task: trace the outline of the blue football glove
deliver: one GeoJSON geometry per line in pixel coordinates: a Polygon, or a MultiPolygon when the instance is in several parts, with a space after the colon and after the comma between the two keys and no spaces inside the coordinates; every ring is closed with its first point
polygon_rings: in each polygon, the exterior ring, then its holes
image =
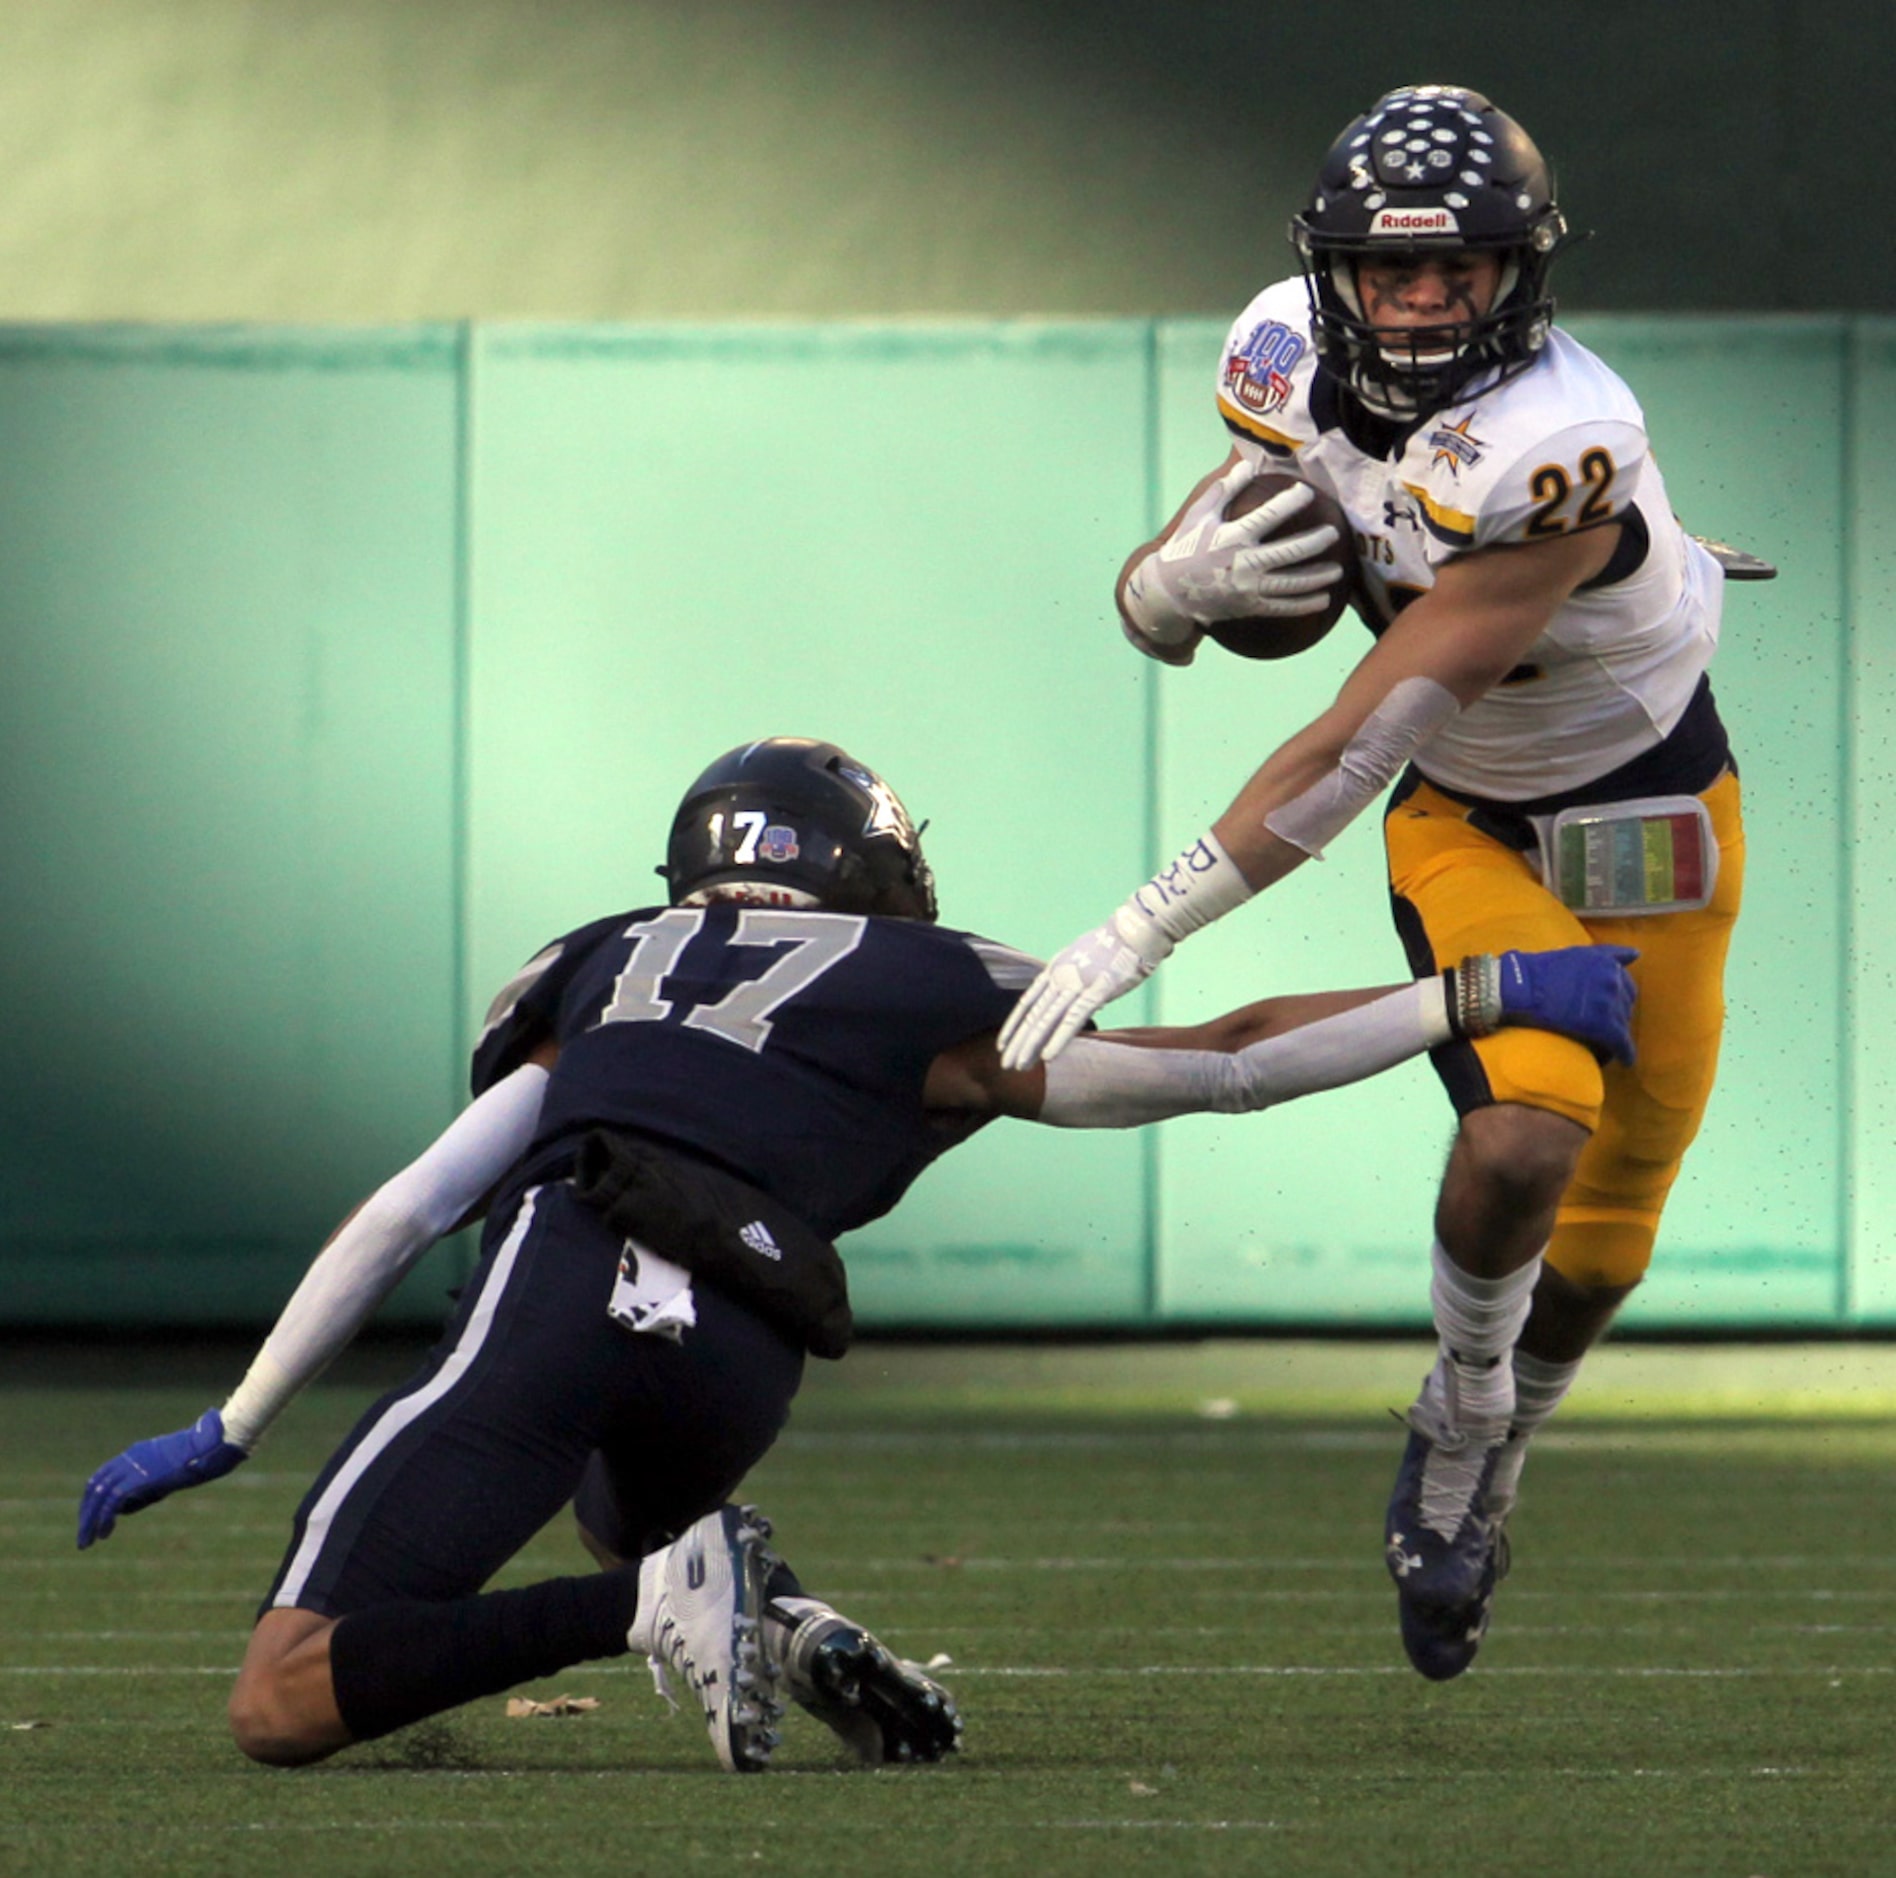
{"type": "Polygon", "coordinates": [[[1638,957],[1637,949],[1613,945],[1571,947],[1541,952],[1509,951],[1499,954],[1501,1021],[1559,1031],[1591,1047],[1598,1055],[1630,1065],[1636,1056],[1630,1026],[1637,990],[1625,967],[1638,957]]]}
{"type": "Polygon", "coordinates": [[[182,1489],[198,1486],[227,1474],[249,1457],[245,1450],[227,1441],[219,1411],[207,1410],[191,1428],[137,1442],[97,1470],[89,1480],[80,1501],[77,1544],[80,1550],[110,1535],[120,1514],[132,1514],[182,1489]]]}

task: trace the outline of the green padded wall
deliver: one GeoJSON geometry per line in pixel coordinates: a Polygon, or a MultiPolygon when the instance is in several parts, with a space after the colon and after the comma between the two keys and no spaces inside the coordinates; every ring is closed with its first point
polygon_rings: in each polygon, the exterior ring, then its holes
{"type": "MultiPolygon", "coordinates": [[[[1181,1119],[1159,1130],[1157,1216],[1161,1314],[1187,1322],[1413,1322],[1421,1305],[1417,1244],[1451,1121],[1429,1072],[1416,1062],[1376,1080],[1254,1117],[1181,1119]]],[[[1366,817],[1334,844],[1324,862],[1307,866],[1259,901],[1193,938],[1154,979],[1162,1019],[1185,1022],[1273,992],[1403,981],[1407,965],[1389,926],[1375,818],[1366,817]]],[[[1162,847],[1173,851],[1223,809],[1244,779],[1275,745],[1326,706],[1370,637],[1348,614],[1328,638],[1296,660],[1249,663],[1207,646],[1185,671],[1151,668],[1159,693],[1158,815],[1162,847]]],[[[1166,323],[1159,332],[1160,521],[1231,446],[1211,402],[1224,321],[1166,323]]]]}
{"type": "MultiPolygon", "coordinates": [[[[1327,702],[1365,639],[1353,624],[1298,661],[1251,666],[1209,650],[1185,673],[1146,664],[1123,647],[1109,608],[1114,570],[1224,448],[1208,389],[1221,321],[712,328],[62,329],[0,331],[0,768],[10,1016],[0,1079],[0,1322],[260,1321],[273,1311],[334,1218],[438,1129],[459,1098],[465,1045],[489,993],[540,943],[576,920],[648,897],[670,806],[700,763],[743,738],[793,729],[837,738],[889,773],[929,828],[950,920],[1046,952],[1103,917],[1147,868],[1205,825],[1263,753],[1327,702]]],[[[1896,1000],[1876,943],[1896,908],[1873,817],[1892,784],[1896,649],[1879,607],[1896,571],[1891,471],[1868,444],[1896,424],[1896,322],[1592,319],[1573,324],[1634,382],[1686,521],[1778,558],[1778,583],[1730,590],[1717,682],[1748,779],[1751,856],[1725,1071],[1632,1321],[1676,1328],[1896,1323],[1891,1137],[1896,1000]]],[[[1426,1220],[1451,1117],[1426,1067],[1257,1118],[1180,1122],[1142,1138],[994,1127],[849,1248],[863,1317],[874,1325],[1421,1323],[1426,1220]]],[[[1190,1019],[1269,991],[1400,978],[1372,820],[1262,902],[1201,935],[1113,1017],[1190,1019]]],[[[432,1317],[466,1248],[450,1248],[412,1281],[396,1308],[432,1317]]]]}
{"type": "MultiPolygon", "coordinates": [[[[838,741],[887,774],[927,831],[948,922],[1048,950],[1120,898],[1144,867],[1145,681],[1136,660],[1109,656],[1111,575],[1143,520],[1146,330],[1142,325],[981,325],[898,329],[488,330],[475,347],[469,839],[472,1010],[538,946],[578,920],[660,897],[652,874],[678,794],[721,750],[764,734],[812,734],[838,741]]],[[[928,1174],[897,1216],[851,1240],[852,1283],[864,1317],[983,1323],[1126,1320],[1144,1310],[1146,1281],[1141,1152],[1136,1141],[1000,1127],[928,1174]]]]}
{"type": "MultiPolygon", "coordinates": [[[[0,852],[9,1012],[0,1099],[0,1321],[252,1321],[273,1313],[341,1209],[432,1136],[452,1112],[454,856],[454,344],[442,333],[150,332],[106,329],[0,335],[0,647],[0,852]]],[[[435,1315],[441,1285],[418,1272],[409,1309],[435,1315]]]]}
{"type": "MultiPolygon", "coordinates": [[[[1846,1234],[1852,1253],[1845,1306],[1852,1321],[1896,1325],[1896,973],[1892,972],[1888,936],[1896,930],[1896,866],[1881,824],[1884,807],[1896,797],[1896,626],[1888,598],[1896,589],[1896,468],[1882,443],[1896,434],[1896,320],[1861,321],[1852,330],[1849,354],[1851,395],[1838,441],[1846,478],[1842,536],[1851,602],[1845,620],[1844,646],[1848,673],[1842,743],[1846,766],[1838,832],[1849,876],[1842,997],[1835,1019],[1845,1045],[1838,1086],[1845,1113],[1846,1234]]],[[[1795,797],[1794,778],[1786,777],[1786,794],[1795,797]]]]}

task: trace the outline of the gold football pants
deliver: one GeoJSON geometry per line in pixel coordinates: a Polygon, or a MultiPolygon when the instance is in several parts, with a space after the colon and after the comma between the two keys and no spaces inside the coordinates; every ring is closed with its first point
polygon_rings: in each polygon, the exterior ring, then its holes
{"type": "Polygon", "coordinates": [[[1459,1112],[1498,1102],[1517,1102],[1568,1117],[1592,1131],[1558,1213],[1547,1261],[1571,1281],[1588,1288],[1630,1286],[1647,1269],[1664,1201],[1702,1118],[1714,1079],[1724,1014],[1723,968],[1742,893],[1744,844],[1738,779],[1728,772],[1703,793],[1720,847],[1714,898],[1701,911],[1584,920],[1543,887],[1528,857],[1469,824],[1469,808],[1423,783],[1388,811],[1385,834],[1396,920],[1417,972],[1453,964],[1466,954],[1611,942],[1640,949],[1631,970],[1640,991],[1632,1025],[1638,1061],[1601,1066],[1586,1047],[1551,1032],[1515,1026],[1471,1044],[1450,1044],[1434,1053],[1436,1066],[1459,1112]]]}

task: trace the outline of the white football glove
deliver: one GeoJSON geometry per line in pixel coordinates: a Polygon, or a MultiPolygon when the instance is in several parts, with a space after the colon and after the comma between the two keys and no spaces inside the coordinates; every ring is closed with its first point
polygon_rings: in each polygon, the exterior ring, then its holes
{"type": "Polygon", "coordinates": [[[1031,984],[1001,1027],[998,1038],[1002,1068],[1018,1071],[1055,1056],[1099,1007],[1133,989],[1170,954],[1177,942],[1250,898],[1254,890],[1214,832],[1209,829],[1128,899],[1107,922],[1062,949],[1031,984]]]}
{"type": "Polygon", "coordinates": [[[1067,945],[1047,964],[1010,1013],[999,1032],[1000,1063],[1005,1070],[1019,1070],[1055,1056],[1100,1007],[1134,989],[1174,950],[1174,940],[1129,901],[1106,923],[1067,945]]]}
{"type": "Polygon", "coordinates": [[[1275,534],[1314,500],[1316,491],[1308,484],[1293,485],[1234,522],[1222,520],[1224,507],[1260,472],[1242,459],[1204,489],[1183,514],[1170,537],[1138,563],[1122,588],[1121,608],[1128,639],[1149,655],[1177,665],[1189,662],[1204,624],[1214,620],[1267,617],[1297,618],[1323,611],[1329,603],[1324,591],[1342,576],[1338,564],[1301,565],[1336,543],[1339,531],[1331,524],[1285,536],[1275,534]]]}
{"type": "Polygon", "coordinates": [[[1193,661],[1204,631],[1195,622],[1144,608],[1131,597],[1132,582],[1129,578],[1121,597],[1120,621],[1123,634],[1134,647],[1147,656],[1171,666],[1185,667],[1193,661]],[[1131,615],[1137,609],[1142,617],[1137,622],[1131,615]]]}

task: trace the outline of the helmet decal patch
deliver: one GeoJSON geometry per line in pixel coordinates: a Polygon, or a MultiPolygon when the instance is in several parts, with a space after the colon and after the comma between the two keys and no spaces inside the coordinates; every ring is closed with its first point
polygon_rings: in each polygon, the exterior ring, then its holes
{"type": "Polygon", "coordinates": [[[797,859],[801,850],[795,830],[785,825],[771,823],[764,828],[758,842],[758,853],[761,860],[784,865],[797,859]]]}
{"type": "Polygon", "coordinates": [[[1265,415],[1286,405],[1292,389],[1290,374],[1308,346],[1304,336],[1280,322],[1267,320],[1255,328],[1240,347],[1227,358],[1224,374],[1228,391],[1236,403],[1254,414],[1265,415]]]}

